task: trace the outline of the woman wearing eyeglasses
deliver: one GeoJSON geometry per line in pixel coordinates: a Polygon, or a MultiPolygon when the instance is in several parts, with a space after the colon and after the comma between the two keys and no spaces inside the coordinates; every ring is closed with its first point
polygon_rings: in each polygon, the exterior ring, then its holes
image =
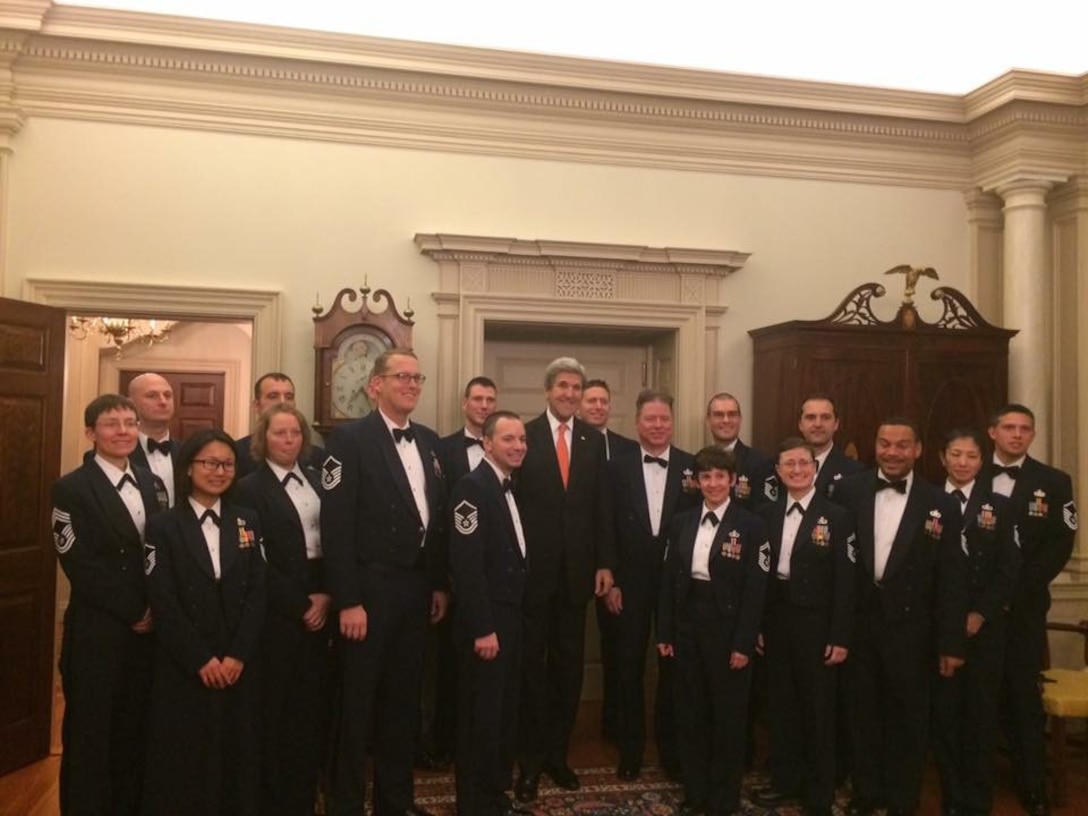
{"type": "Polygon", "coordinates": [[[145,813],[150,816],[235,815],[257,814],[260,764],[259,695],[255,666],[265,610],[265,565],[256,514],[224,498],[234,479],[235,457],[232,437],[215,429],[198,432],[184,444],[176,464],[177,502],[173,509],[150,520],[146,531],[145,566],[150,604],[159,635],[152,691],[150,740],[145,787],[145,813]]]}
{"type": "Polygon", "coordinates": [[[329,622],[330,595],[326,583],[320,526],[321,492],[319,473],[310,463],[311,430],[303,414],[291,405],[282,402],[263,411],[252,436],[252,460],[261,464],[238,483],[236,493],[239,503],[258,511],[268,562],[268,612],[262,642],[262,707],[264,743],[261,783],[261,816],[313,816],[318,771],[325,756],[331,710],[332,644],[336,629],[329,622]]]}

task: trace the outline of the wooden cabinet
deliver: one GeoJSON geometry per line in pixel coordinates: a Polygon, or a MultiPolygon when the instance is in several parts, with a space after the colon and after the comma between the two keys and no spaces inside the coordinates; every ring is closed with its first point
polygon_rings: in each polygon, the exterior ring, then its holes
{"type": "Polygon", "coordinates": [[[814,392],[824,392],[834,399],[841,425],[835,442],[855,453],[864,464],[873,465],[874,435],[883,418],[904,415],[918,422],[924,442],[922,472],[929,479],[943,484],[944,472],[937,457],[946,432],[953,427],[974,427],[985,433],[990,413],[1007,401],[1008,342],[1017,332],[990,326],[960,292],[947,286],[935,289],[930,296],[944,307],[941,317],[932,324],[923,322],[913,304],[905,300],[893,321],[882,321],[873,314],[871,300],[885,295],[884,286],[872,282],[853,290],[827,319],[811,321],[797,320],[749,331],[754,343],[753,445],[772,455],[783,437],[796,433],[801,401],[814,392]]]}

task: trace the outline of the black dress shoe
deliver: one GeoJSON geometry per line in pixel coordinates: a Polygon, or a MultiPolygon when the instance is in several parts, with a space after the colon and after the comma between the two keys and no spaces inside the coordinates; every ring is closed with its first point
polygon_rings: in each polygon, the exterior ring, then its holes
{"type": "Polygon", "coordinates": [[[807,806],[802,809],[802,816],[833,816],[833,811],[831,807],[807,807],[807,806]]]}
{"type": "Polygon", "coordinates": [[[423,809],[413,803],[403,810],[396,809],[390,810],[386,808],[376,812],[384,816],[433,816],[430,812],[423,809]]]}
{"type": "Polygon", "coordinates": [[[683,800],[679,805],[678,816],[703,816],[706,812],[706,804],[702,802],[695,802],[687,800],[683,800]]]}
{"type": "Polygon", "coordinates": [[[1049,804],[1046,798],[1045,794],[1033,794],[1023,797],[1022,803],[1028,816],[1049,816],[1050,812],[1049,804]]]}
{"type": "Polygon", "coordinates": [[[519,777],[515,785],[514,790],[515,797],[518,802],[525,803],[535,801],[538,797],[538,792],[540,775],[539,772],[533,773],[526,773],[523,771],[519,777]]]}
{"type": "Polygon", "coordinates": [[[516,802],[507,800],[505,804],[499,810],[500,816],[532,816],[533,811],[519,806],[516,802]]]}
{"type": "Polygon", "coordinates": [[[578,777],[568,765],[564,763],[549,763],[544,766],[543,770],[555,783],[559,787],[565,790],[571,791],[579,789],[580,785],[578,777]]]}
{"type": "Polygon", "coordinates": [[[796,799],[796,797],[776,789],[770,785],[754,788],[751,793],[751,798],[753,802],[764,807],[776,807],[792,801],[796,799]]]}
{"type": "Polygon", "coordinates": [[[682,781],[681,774],[681,769],[678,763],[668,763],[661,766],[666,777],[673,783],[679,783],[682,781]]]}
{"type": "Polygon", "coordinates": [[[630,762],[620,762],[616,775],[621,780],[630,781],[638,778],[642,769],[638,763],[630,762]]]}
{"type": "Polygon", "coordinates": [[[847,809],[847,816],[870,816],[878,809],[873,803],[862,800],[858,800],[857,802],[851,801],[847,809]]]}
{"type": "Polygon", "coordinates": [[[443,762],[441,758],[424,749],[419,749],[416,753],[414,760],[414,765],[417,770],[428,771],[440,771],[448,769],[449,765],[449,761],[443,762]]]}

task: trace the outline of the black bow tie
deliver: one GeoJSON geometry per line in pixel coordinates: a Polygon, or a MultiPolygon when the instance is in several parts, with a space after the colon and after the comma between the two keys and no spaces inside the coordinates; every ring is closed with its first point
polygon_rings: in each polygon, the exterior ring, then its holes
{"type": "Polygon", "coordinates": [[[468,436],[464,436],[464,442],[466,449],[475,446],[480,446],[482,449],[482,440],[474,437],[468,436]]]}
{"type": "Polygon", "coordinates": [[[210,519],[217,527],[220,526],[220,519],[218,514],[211,508],[205,510],[205,511],[200,518],[200,524],[203,525],[206,520],[210,519]]]}
{"type": "Polygon", "coordinates": [[[803,506],[798,502],[794,502],[790,507],[787,512],[787,516],[795,512],[803,516],[804,510],[803,506]]]}
{"type": "Polygon", "coordinates": [[[124,473],[116,485],[116,488],[119,492],[122,491],[127,483],[138,489],[138,485],[132,475],[128,473],[124,473]]]}
{"type": "Polygon", "coordinates": [[[951,495],[955,497],[959,502],[962,505],[967,503],[967,497],[960,488],[955,490],[951,491],[951,495]]]}
{"type": "Polygon", "coordinates": [[[298,474],[292,471],[285,474],[281,481],[281,482],[284,487],[288,487],[292,479],[296,480],[301,485],[303,484],[303,480],[298,474]]]}
{"type": "Polygon", "coordinates": [[[895,489],[894,490],[901,494],[905,494],[907,487],[906,479],[901,479],[894,481],[889,481],[882,478],[878,478],[876,488],[877,492],[887,488],[895,489]]]}
{"type": "Polygon", "coordinates": [[[392,432],[395,442],[398,443],[404,440],[408,442],[414,442],[414,432],[410,427],[405,429],[393,428],[392,432]]]}
{"type": "Polygon", "coordinates": [[[643,461],[645,463],[655,463],[664,468],[668,468],[668,460],[664,458],[652,456],[649,454],[644,454],[643,461]]]}
{"type": "Polygon", "coordinates": [[[719,524],[719,520],[716,514],[712,511],[708,511],[703,517],[702,522],[704,524],[708,522],[713,526],[717,526],[719,524]]]}
{"type": "Polygon", "coordinates": [[[507,477],[502,480],[502,489],[504,493],[511,492],[513,488],[513,482],[511,478],[507,477]]]}
{"type": "Polygon", "coordinates": [[[1021,470],[1021,466],[1017,465],[1005,466],[995,464],[992,469],[992,474],[995,476],[1003,474],[1008,475],[1011,479],[1016,480],[1021,470]]]}
{"type": "Polygon", "coordinates": [[[160,452],[164,455],[171,455],[171,447],[169,438],[160,441],[149,438],[147,440],[147,445],[148,453],[160,452]]]}

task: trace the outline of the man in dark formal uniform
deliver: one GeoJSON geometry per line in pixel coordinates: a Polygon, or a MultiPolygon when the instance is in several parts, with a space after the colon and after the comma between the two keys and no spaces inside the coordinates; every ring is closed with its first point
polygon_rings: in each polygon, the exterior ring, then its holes
{"type": "Polygon", "coordinates": [[[137,446],[138,423],[135,405],[127,398],[109,393],[93,400],[84,410],[85,436],[95,445],[95,453],[78,468],[60,479],[53,488],[53,532],[60,563],[72,587],[65,617],[60,666],[65,701],[59,799],[62,814],[139,814],[153,653],[153,626],[143,579],[143,536],[147,519],[167,506],[164,489],[157,490],[152,474],[129,459],[137,446]]]}
{"type": "MultiPolygon", "coordinates": [[[[618,740],[618,704],[619,700],[617,658],[617,621],[609,612],[604,598],[596,598],[595,610],[598,629],[602,675],[601,728],[603,738],[614,743],[618,740]]],[[[608,428],[611,415],[611,389],[604,379],[590,379],[585,384],[578,413],[579,418],[602,433],[605,444],[605,456],[609,461],[623,449],[638,449],[633,440],[616,433],[608,428]]]]}
{"type": "Polygon", "coordinates": [[[834,436],[840,427],[834,401],[826,394],[817,393],[809,396],[802,402],[798,426],[805,443],[811,446],[815,453],[817,468],[815,485],[820,495],[831,496],[835,482],[843,477],[863,470],[864,466],[858,461],[847,456],[834,442],[834,436]]]}
{"type": "Polygon", "coordinates": [[[746,445],[739,437],[742,419],[739,401],[731,394],[723,392],[714,395],[708,402],[706,414],[707,428],[715,445],[732,453],[736,464],[736,480],[732,496],[747,509],[753,511],[762,504],[774,501],[777,494],[777,483],[774,476],[774,463],[768,456],[746,445]]]}
{"type": "Polygon", "coordinates": [[[772,785],[754,792],[756,802],[773,807],[794,796],[803,800],[808,816],[830,816],[834,795],[837,667],[847,658],[854,608],[854,587],[856,580],[856,540],[853,520],[845,509],[833,503],[814,485],[817,469],[814,449],[801,438],[790,437],[780,445],[776,470],[782,488],[776,502],[759,508],[767,524],[772,550],[772,564],[763,631],[769,681],[772,785]]]}
{"type": "MultiPolygon", "coordinates": [[[[282,403],[295,406],[295,388],[293,382],[286,374],[279,372],[271,372],[260,376],[254,386],[254,399],[251,405],[256,418],[272,406],[282,403]]],[[[236,480],[240,480],[257,468],[260,463],[253,458],[252,447],[252,433],[234,441],[237,466],[236,480]]],[[[308,464],[315,468],[320,469],[327,455],[323,447],[311,444],[309,453],[304,464],[308,464]]]]}
{"type": "Polygon", "coordinates": [[[1002,407],[992,418],[989,434],[994,446],[993,461],[979,479],[990,484],[994,492],[1010,497],[1010,512],[1022,556],[1021,571],[1010,603],[1004,682],[1004,700],[1008,713],[1009,738],[1020,796],[1029,815],[1043,816],[1050,811],[1045,794],[1045,720],[1038,683],[1046,637],[1046,618],[1050,603],[1049,584],[1065,566],[1072,552],[1077,526],[1077,515],[1070,476],[1027,455],[1034,438],[1034,415],[1026,406],[1013,404],[1002,407]]]}
{"type": "Polygon", "coordinates": [[[445,530],[446,492],[437,453],[438,437],[430,429],[409,421],[425,381],[414,352],[395,348],[377,357],[369,385],[378,409],[363,419],[336,427],[327,440],[328,456],[322,470],[321,532],[334,608],[339,616],[342,670],[340,705],[328,810],[331,816],[361,816],[365,805],[365,759],[369,747],[374,757],[374,811],[377,816],[425,813],[413,803],[413,759],[416,743],[423,654],[427,623],[440,621],[446,611],[445,530]]]}
{"type": "MultiPolygon", "coordinates": [[[[433,628],[434,642],[428,652],[433,658],[433,670],[425,680],[423,712],[433,708],[429,726],[421,729],[420,742],[416,754],[416,767],[427,770],[436,770],[447,766],[452,759],[456,744],[457,692],[457,674],[458,658],[454,650],[451,631],[453,607],[457,599],[452,596],[450,613],[433,628]],[[430,746],[424,740],[429,735],[430,746]]],[[[462,477],[474,470],[484,458],[483,427],[486,420],[497,408],[497,385],[487,376],[476,376],[465,385],[462,406],[464,427],[439,440],[439,457],[448,493],[462,477]]]]}
{"type": "Polygon", "coordinates": [[[523,692],[519,755],[521,770],[516,792],[520,802],[536,799],[541,770],[564,789],[578,789],[579,782],[566,759],[579,702],[583,673],[586,604],[594,595],[603,596],[612,587],[613,535],[603,436],[575,417],[581,398],[585,376],[583,367],[573,358],[558,358],[545,371],[546,412],[526,424],[528,451],[518,475],[516,488],[524,526],[530,570],[525,602],[523,692]]]}
{"type": "Polygon", "coordinates": [[[986,816],[992,809],[998,734],[998,704],[1004,664],[1006,629],[1006,610],[1018,577],[1021,555],[1015,544],[1007,498],[992,492],[989,484],[975,480],[983,464],[983,439],[974,429],[954,429],[947,434],[940,457],[947,473],[945,490],[959,502],[963,519],[962,543],[967,559],[968,610],[966,621],[966,665],[951,678],[939,678],[934,693],[934,754],[940,774],[944,816],[986,816]]]}
{"type": "Polygon", "coordinates": [[[674,517],[670,526],[659,602],[657,644],[660,656],[676,660],[678,738],[685,798],[679,809],[681,816],[704,814],[723,816],[738,811],[746,748],[745,736],[751,678],[751,663],[762,617],[771,553],[765,523],[730,497],[735,481],[733,454],[711,445],[696,453],[693,468],[703,498],[700,505],[674,517]]]}
{"type": "MultiPolygon", "coordinates": [[[[666,537],[673,516],[698,504],[698,493],[684,488],[691,485],[693,474],[693,455],[671,446],[673,430],[673,398],[665,392],[645,390],[636,399],[636,426],[639,444],[615,451],[609,465],[614,507],[616,551],[615,583],[606,597],[607,611],[616,622],[618,685],[618,742],[620,753],[617,775],[626,781],[637,777],[641,770],[645,744],[645,717],[644,682],[647,643],[656,614],[666,537]]],[[[677,776],[679,764],[675,742],[672,661],[659,659],[658,683],[655,701],[655,727],[660,765],[677,776]]]]}
{"type": "Polygon", "coordinates": [[[898,417],[885,420],[878,428],[875,449],[878,468],[841,479],[834,492],[835,500],[853,513],[857,529],[858,553],[855,621],[848,668],[854,706],[852,713],[853,787],[852,814],[867,814],[884,805],[890,816],[910,816],[917,808],[928,747],[929,700],[935,667],[943,677],[950,677],[963,662],[967,607],[963,553],[960,545],[961,513],[953,498],[918,477],[913,468],[923,449],[913,421],[898,417]]]}
{"type": "Polygon", "coordinates": [[[130,381],[127,394],[135,405],[140,424],[139,441],[131,456],[133,464],[148,469],[161,480],[167,491],[170,507],[175,504],[174,466],[176,457],[180,450],[180,443],[170,438],[170,424],[175,412],[175,400],[172,388],[167,380],[159,374],[148,372],[137,376],[130,381]]]}
{"type": "Polygon", "coordinates": [[[512,785],[515,740],[521,679],[522,602],[527,575],[525,539],[511,481],[512,474],[521,464],[527,449],[524,425],[516,414],[504,411],[490,414],[483,426],[485,461],[455,485],[449,502],[452,510],[450,558],[453,587],[461,600],[452,611],[456,650],[460,659],[458,715],[459,721],[456,767],[457,813],[461,816],[503,816],[521,812],[504,794],[512,785]]]}

